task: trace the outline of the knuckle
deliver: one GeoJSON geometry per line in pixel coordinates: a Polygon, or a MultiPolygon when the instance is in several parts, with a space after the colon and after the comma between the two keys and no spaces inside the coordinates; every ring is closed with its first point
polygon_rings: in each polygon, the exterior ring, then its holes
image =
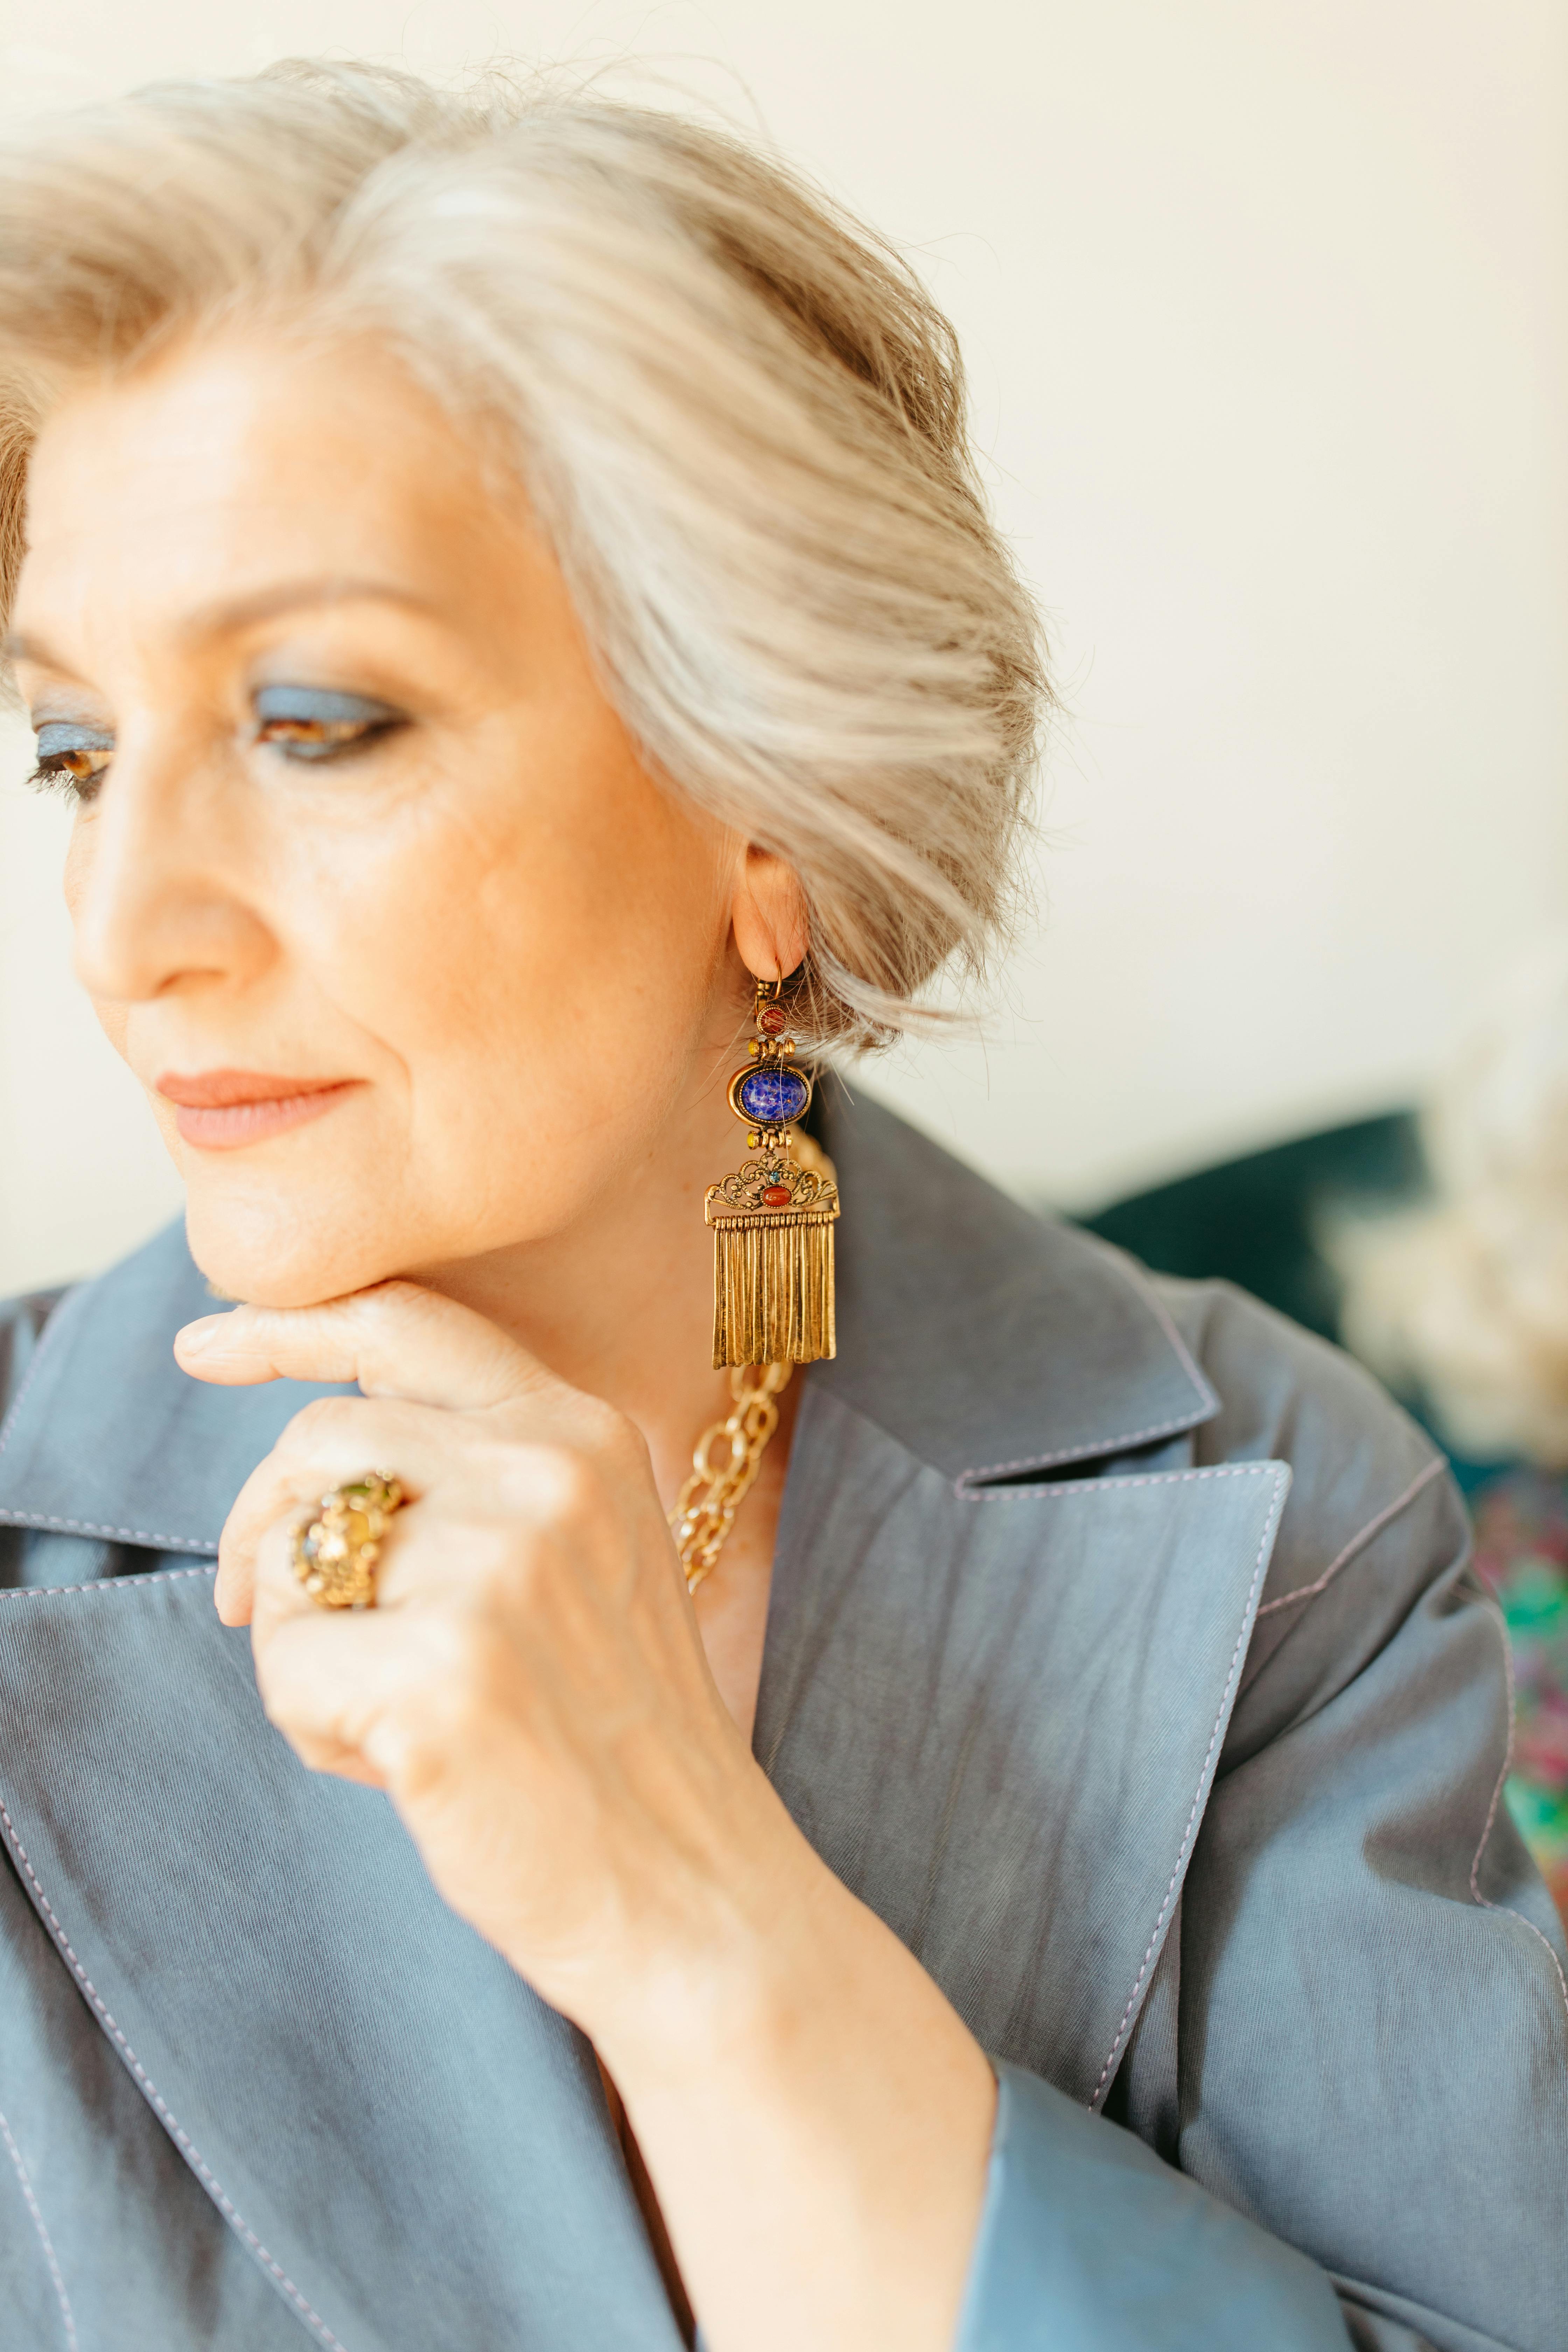
{"type": "Polygon", "coordinates": [[[626,1416],[597,1400],[589,1399],[584,1435],[585,1448],[603,1473],[621,1481],[634,1478],[645,1472],[648,1464],[647,1447],[641,1433],[626,1416]]]}
{"type": "Polygon", "coordinates": [[[444,1614],[433,1644],[437,1670],[427,1686],[427,1702],[437,1707],[445,1724],[450,1728],[472,1727],[490,1713],[494,1696],[502,1681],[506,1645],[498,1595],[486,1582],[468,1589],[444,1614]]]}
{"type": "Polygon", "coordinates": [[[289,1477],[287,1466],[275,1453],[252,1475],[237,1497],[219,1535],[219,1565],[247,1563],[255,1557],[267,1532],[293,1504],[299,1494],[299,1481],[289,1477]]]}
{"type": "Polygon", "coordinates": [[[345,1297],[341,1310],[351,1327],[369,1339],[384,1335],[389,1328],[405,1333],[411,1325],[429,1318],[433,1296],[416,1284],[395,1277],[345,1297]]]}
{"type": "Polygon", "coordinates": [[[462,1529],[462,1575],[450,1579],[445,1589],[444,1612],[453,1622],[465,1621],[473,1628],[488,1628],[493,1633],[500,1625],[509,1597],[525,1574],[530,1547],[513,1524],[500,1520],[470,1523],[462,1529]]]}
{"type": "Polygon", "coordinates": [[[614,1491],[647,1476],[648,1458],[645,1441],[633,1423],[613,1408],[586,1398],[572,1417],[569,1430],[560,1438],[514,1442],[508,1449],[511,1472],[506,1483],[522,1503],[532,1506],[542,1517],[574,1522],[602,1509],[614,1491]]]}
{"type": "Polygon", "coordinates": [[[569,1527],[581,1526],[593,1517],[598,1498],[598,1481],[592,1462],[574,1447],[544,1444],[529,1449],[522,1468],[540,1517],[552,1525],[569,1527]]]}
{"type": "Polygon", "coordinates": [[[316,1398],[300,1409],[287,1425],[277,1449],[295,1457],[330,1448],[354,1433],[363,1412],[363,1399],[333,1396],[316,1398]]]}
{"type": "Polygon", "coordinates": [[[390,1310],[404,1312],[431,1312],[437,1305],[437,1296],[425,1286],[405,1278],[394,1276],[351,1296],[349,1303],[353,1308],[369,1318],[390,1310]]]}
{"type": "Polygon", "coordinates": [[[428,1706],[416,1706],[405,1702],[383,1709],[367,1746],[368,1751],[403,1797],[426,1795],[451,1782],[455,1762],[453,1742],[445,1726],[428,1706]]]}

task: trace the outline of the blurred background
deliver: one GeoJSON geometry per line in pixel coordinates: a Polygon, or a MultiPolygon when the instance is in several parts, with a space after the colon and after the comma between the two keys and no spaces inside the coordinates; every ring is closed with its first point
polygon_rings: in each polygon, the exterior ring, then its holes
{"type": "MultiPolygon", "coordinates": [[[[611,85],[710,104],[777,142],[910,251],[962,331],[990,490],[1048,613],[1067,712],[1050,759],[1037,923],[1005,975],[982,1042],[901,1055],[869,1083],[1016,1192],[1082,1213],[1220,1158],[1409,1101],[1441,1061],[1474,1000],[1515,943],[1568,910],[1568,523],[1563,428],[1568,393],[1568,13],[1545,0],[10,0],[0,11],[0,110],[51,108],[172,72],[247,70],[290,51],[358,52],[452,73],[511,55],[591,67],[634,55],[611,85]]],[[[64,813],[22,790],[27,742],[14,725],[0,739],[0,1294],[78,1276],[125,1251],[178,1205],[151,1122],[73,992],[57,889],[64,813]]]]}

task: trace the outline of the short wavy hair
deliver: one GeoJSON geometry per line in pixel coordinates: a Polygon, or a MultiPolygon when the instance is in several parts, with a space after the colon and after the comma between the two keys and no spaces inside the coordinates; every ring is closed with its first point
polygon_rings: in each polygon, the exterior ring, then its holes
{"type": "Polygon", "coordinates": [[[1019,855],[1048,688],[1039,620],[983,497],[968,439],[963,371],[951,326],[894,249],[795,173],[724,130],[586,92],[493,76],[459,96],[384,68],[294,61],[246,79],[179,81],[9,132],[0,143],[0,605],[8,604],[23,547],[27,455],[51,404],[83,382],[137,369],[185,340],[259,321],[313,339],[372,335],[516,471],[553,544],[607,686],[655,773],[792,865],[809,905],[811,950],[796,983],[795,1018],[816,1041],[877,1042],[921,1018],[915,998],[950,958],[976,971],[1018,907],[1019,855]]]}

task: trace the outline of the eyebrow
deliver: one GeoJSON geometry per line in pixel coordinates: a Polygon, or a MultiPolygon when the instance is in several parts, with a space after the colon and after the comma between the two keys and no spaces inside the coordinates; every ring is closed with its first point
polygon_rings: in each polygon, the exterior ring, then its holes
{"type": "Polygon", "coordinates": [[[18,631],[11,631],[0,645],[0,657],[9,664],[26,661],[65,677],[75,677],[68,665],[51,654],[42,641],[18,631]]]}
{"type": "MultiPolygon", "coordinates": [[[[216,600],[186,615],[180,625],[179,635],[189,640],[235,634],[290,612],[355,602],[378,602],[428,614],[434,608],[428,599],[395,583],[332,575],[276,583],[237,597],[216,600]]],[[[25,660],[68,678],[74,673],[37,638],[15,630],[6,636],[0,651],[8,662],[25,660]]]]}

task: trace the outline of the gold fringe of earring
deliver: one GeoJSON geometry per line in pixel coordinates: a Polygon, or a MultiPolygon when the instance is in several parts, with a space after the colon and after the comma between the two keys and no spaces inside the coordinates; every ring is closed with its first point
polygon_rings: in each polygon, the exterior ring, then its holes
{"type": "Polygon", "coordinates": [[[714,1367],[810,1362],[836,1354],[833,1218],[838,1212],[834,1207],[798,1216],[773,1213],[759,1219],[715,1217],[714,1367]]]}
{"type": "Polygon", "coordinates": [[[758,1034],[749,1062],[731,1076],[730,1106],[747,1127],[753,1157],[706,1192],[705,1219],[714,1231],[713,1366],[811,1362],[836,1354],[833,1223],[839,1214],[838,1192],[831,1165],[810,1137],[796,1128],[811,1099],[811,1079],[791,1063],[795,1042],[784,1036],[784,1018],[776,1000],[779,983],[758,982],[755,1019],[758,1034]]]}

